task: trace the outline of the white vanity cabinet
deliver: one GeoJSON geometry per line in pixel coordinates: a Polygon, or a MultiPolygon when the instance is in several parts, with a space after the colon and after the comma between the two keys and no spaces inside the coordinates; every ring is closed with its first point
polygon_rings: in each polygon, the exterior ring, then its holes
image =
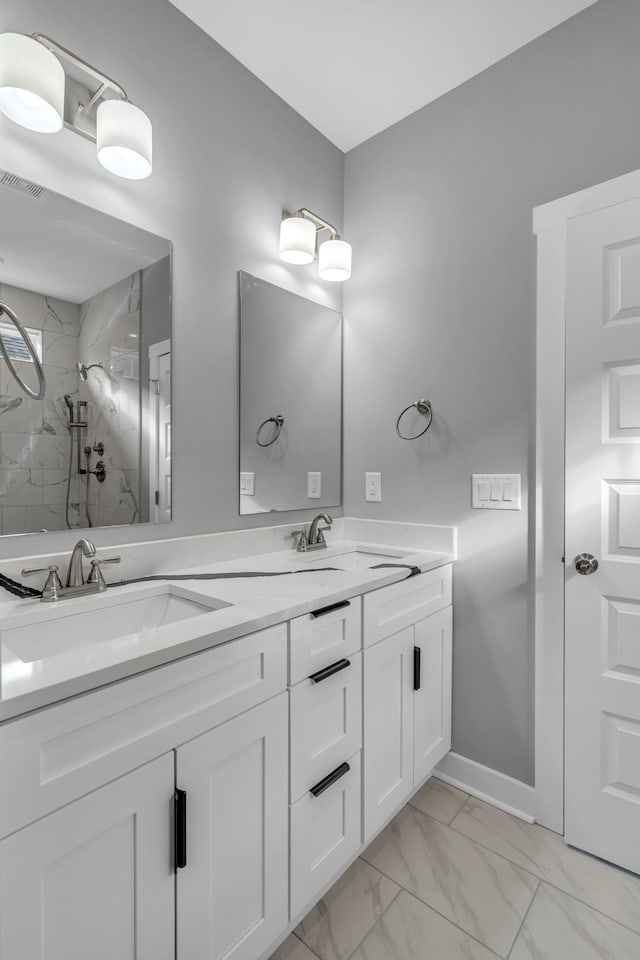
{"type": "Polygon", "coordinates": [[[174,885],[169,824],[174,788],[174,755],[167,754],[0,841],[0,957],[4,960],[108,960],[132,958],[139,960],[174,960],[174,885]]]}
{"type": "Polygon", "coordinates": [[[363,837],[367,844],[422,782],[450,749],[451,735],[451,670],[452,646],[451,568],[450,564],[364,596],[364,628],[363,837]]]}

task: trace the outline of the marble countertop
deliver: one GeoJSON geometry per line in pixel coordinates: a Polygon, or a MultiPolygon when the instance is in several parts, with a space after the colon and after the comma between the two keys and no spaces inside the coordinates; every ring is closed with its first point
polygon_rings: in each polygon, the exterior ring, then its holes
{"type": "Polygon", "coordinates": [[[343,540],[323,550],[304,555],[288,550],[163,572],[166,582],[112,585],[106,593],[44,605],[39,599],[2,602],[0,609],[0,722],[46,706],[288,620],[407,578],[410,571],[403,567],[320,570],[345,561],[337,558],[353,549],[378,554],[370,563],[399,563],[417,567],[424,572],[455,560],[454,553],[411,549],[397,550],[385,545],[343,540]],[[40,659],[19,658],[10,648],[10,631],[20,625],[42,623],[42,647],[47,648],[47,626],[53,618],[89,612],[97,621],[109,616],[109,606],[146,595],[155,596],[166,587],[193,600],[220,601],[221,607],[210,612],[115,639],[91,643],[40,659]],[[275,573],[295,570],[295,575],[207,581],[193,580],[171,581],[171,575],[247,572],[275,573]]]}

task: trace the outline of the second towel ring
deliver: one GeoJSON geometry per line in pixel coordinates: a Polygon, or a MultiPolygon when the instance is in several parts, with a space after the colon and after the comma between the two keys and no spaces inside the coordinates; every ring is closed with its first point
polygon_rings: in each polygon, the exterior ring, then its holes
{"type": "Polygon", "coordinates": [[[421,399],[412,403],[405,408],[398,417],[396,423],[396,432],[399,437],[404,440],[413,440],[417,439],[425,434],[431,426],[433,417],[433,413],[431,403],[427,400],[421,399]],[[402,433],[400,429],[400,422],[405,413],[413,408],[415,408],[419,413],[427,416],[428,418],[426,425],[422,431],[412,436],[407,436],[402,433]]]}
{"type": "Polygon", "coordinates": [[[280,435],[282,427],[284,423],[284,418],[281,414],[274,417],[270,417],[264,420],[259,427],[256,434],[256,442],[261,447],[267,447],[273,444],[277,440],[280,435]],[[266,442],[261,442],[260,438],[260,434],[264,427],[269,423],[273,423],[275,426],[274,435],[266,442]]]}

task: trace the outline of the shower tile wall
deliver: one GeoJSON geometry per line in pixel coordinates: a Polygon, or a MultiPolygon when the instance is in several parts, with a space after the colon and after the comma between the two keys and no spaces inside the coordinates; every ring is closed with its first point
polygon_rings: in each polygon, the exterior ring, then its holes
{"type": "Polygon", "coordinates": [[[101,458],[107,470],[105,483],[98,483],[92,476],[89,486],[89,509],[93,526],[139,523],[140,451],[141,436],[140,413],[139,348],[140,326],[140,273],[136,272],[81,305],[78,359],[86,365],[102,363],[105,370],[95,369],[89,371],[86,383],[79,382],[79,398],[88,401],[86,443],[92,445],[102,441],[105,448],[103,457],[93,451],[91,458],[92,469],[101,458]]]}
{"type": "MultiPolygon", "coordinates": [[[[80,313],[78,305],[55,299],[0,283],[0,299],[12,307],[25,326],[43,331],[43,364],[47,385],[44,400],[33,400],[24,393],[12,377],[4,362],[0,360],[0,533],[13,534],[43,529],[57,530],[66,528],[65,507],[69,446],[68,413],[62,397],[67,393],[76,399],[78,387],[77,362],[80,313]]],[[[16,363],[17,370],[30,386],[37,386],[33,363],[16,363]]],[[[71,498],[76,504],[81,497],[77,478],[71,490],[71,498]]],[[[78,523],[76,508],[69,516],[73,525],[78,523]]]]}

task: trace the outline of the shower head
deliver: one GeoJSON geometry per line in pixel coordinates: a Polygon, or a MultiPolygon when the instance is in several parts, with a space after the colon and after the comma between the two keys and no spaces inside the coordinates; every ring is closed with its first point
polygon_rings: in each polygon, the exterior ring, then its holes
{"type": "Polygon", "coordinates": [[[88,366],[81,362],[79,362],[76,364],[79,375],[83,382],[86,382],[88,377],[88,371],[93,368],[105,369],[104,368],[102,363],[96,363],[88,365],[88,366]]]}
{"type": "Polygon", "coordinates": [[[74,411],[73,403],[69,394],[65,394],[63,398],[64,401],[71,413],[72,416],[73,414],[73,409],[74,411]]]}

